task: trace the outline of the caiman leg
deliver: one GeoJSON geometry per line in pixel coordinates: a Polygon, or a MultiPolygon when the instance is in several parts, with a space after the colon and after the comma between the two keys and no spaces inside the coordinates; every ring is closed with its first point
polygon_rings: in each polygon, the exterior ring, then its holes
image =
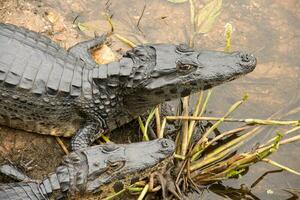
{"type": "Polygon", "coordinates": [[[107,39],[107,35],[100,35],[102,36],[97,36],[94,38],[90,40],[79,43],[68,49],[68,51],[72,53],[77,57],[84,61],[85,62],[91,64],[93,67],[96,63],[97,64],[92,58],[90,53],[90,49],[95,48],[105,43],[106,39],[107,39]]]}
{"type": "Polygon", "coordinates": [[[100,132],[101,134],[104,130],[100,124],[96,122],[87,122],[83,127],[78,130],[71,140],[71,145],[72,151],[75,151],[89,146],[96,140],[100,137],[100,132]]]}

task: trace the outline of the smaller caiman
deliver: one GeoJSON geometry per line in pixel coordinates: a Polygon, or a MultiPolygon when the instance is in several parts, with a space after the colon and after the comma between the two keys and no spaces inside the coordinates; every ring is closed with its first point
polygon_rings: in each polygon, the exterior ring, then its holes
{"type": "Polygon", "coordinates": [[[99,136],[99,132],[106,130],[112,130],[130,121],[155,106],[165,101],[189,95],[200,90],[204,90],[223,83],[233,80],[254,70],[256,63],[256,58],[252,55],[238,52],[228,53],[218,51],[196,50],[190,48],[185,45],[163,44],[150,44],[140,45],[126,52],[119,61],[103,65],[96,64],[91,57],[91,49],[104,43],[107,37],[103,36],[75,45],[67,51],[46,37],[30,30],[12,25],[0,23],[0,124],[26,131],[58,136],[73,137],[71,141],[72,150],[76,150],[90,145],[99,136]]]}
{"type": "MultiPolygon", "coordinates": [[[[168,139],[157,139],[152,141],[127,144],[119,144],[109,143],[105,145],[98,145],[81,149],[73,152],[63,158],[62,164],[58,166],[54,172],[47,175],[42,181],[30,180],[24,180],[24,178],[22,182],[14,183],[0,184],[0,200],[37,200],[60,199],[64,199],[64,197],[89,196],[92,198],[102,199],[108,195],[119,191],[132,184],[138,180],[147,176],[152,172],[157,170],[166,164],[174,151],[175,145],[173,141],[168,139]]],[[[15,176],[14,170],[10,170],[15,176]]],[[[4,169],[1,171],[9,171],[4,169]]]]}

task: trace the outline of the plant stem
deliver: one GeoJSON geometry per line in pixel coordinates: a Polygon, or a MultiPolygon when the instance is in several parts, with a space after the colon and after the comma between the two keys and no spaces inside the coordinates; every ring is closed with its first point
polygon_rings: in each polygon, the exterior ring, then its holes
{"type": "MultiPolygon", "coordinates": [[[[198,99],[193,115],[195,117],[199,116],[199,113],[202,100],[204,92],[202,90],[199,94],[198,99]]],[[[194,131],[195,126],[196,122],[195,120],[191,120],[189,124],[188,136],[188,140],[190,143],[190,140],[194,131]]]]}
{"type": "Polygon", "coordinates": [[[151,121],[155,113],[155,109],[153,109],[149,115],[147,119],[145,125],[145,129],[144,138],[147,142],[149,140],[148,133],[148,128],[149,124],[151,121]]]}
{"type": "Polygon", "coordinates": [[[142,191],[137,200],[143,200],[143,199],[147,193],[149,188],[149,184],[146,184],[142,191]]]}
{"type": "Polygon", "coordinates": [[[263,161],[268,163],[272,165],[280,168],[289,172],[297,175],[300,176],[300,173],[292,169],[282,165],[276,162],[266,158],[264,158],[263,161]]]}
{"type": "Polygon", "coordinates": [[[156,131],[157,135],[160,131],[161,129],[161,120],[160,115],[161,105],[160,104],[155,108],[155,113],[156,125],[157,133],[156,131]]]}
{"type": "MultiPolygon", "coordinates": [[[[186,155],[187,150],[189,143],[189,133],[188,135],[189,127],[189,121],[185,120],[183,121],[182,132],[182,138],[181,151],[181,155],[184,156],[186,155]]],[[[183,100],[183,114],[184,116],[188,116],[189,114],[189,97],[184,97],[183,100]]]]}
{"type": "Polygon", "coordinates": [[[168,119],[164,118],[162,124],[160,132],[158,134],[158,138],[163,138],[164,129],[166,125],[166,120],[168,119]]]}
{"type": "MultiPolygon", "coordinates": [[[[300,121],[298,120],[287,121],[283,120],[272,120],[254,119],[242,119],[228,118],[224,118],[223,122],[243,122],[249,125],[259,124],[260,125],[289,125],[298,126],[300,125],[300,121]]],[[[166,119],[169,120],[187,120],[206,121],[218,121],[223,118],[217,117],[203,117],[185,116],[166,116],[166,119]]]]}

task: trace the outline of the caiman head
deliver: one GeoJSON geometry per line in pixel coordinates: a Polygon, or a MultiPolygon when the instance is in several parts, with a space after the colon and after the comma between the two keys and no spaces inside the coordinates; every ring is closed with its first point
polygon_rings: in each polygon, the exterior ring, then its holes
{"type": "Polygon", "coordinates": [[[71,171],[74,176],[70,182],[70,192],[80,192],[80,193],[89,194],[97,193],[102,197],[112,193],[117,192],[139,180],[140,178],[144,178],[154,171],[159,169],[162,164],[167,164],[163,161],[168,161],[175,149],[175,145],[173,141],[168,139],[157,139],[151,141],[127,144],[119,144],[109,143],[105,145],[99,145],[90,147],[76,151],[64,157],[63,165],[59,168],[58,174],[62,171],[71,171]],[[63,169],[68,168],[68,170],[63,169]]]}
{"type": "Polygon", "coordinates": [[[223,83],[233,80],[254,70],[256,63],[256,58],[252,55],[239,52],[228,53],[217,51],[195,50],[190,48],[185,45],[159,44],[138,46],[127,52],[123,59],[132,58],[135,71],[131,74],[131,78],[125,86],[124,91],[124,103],[130,112],[135,112],[140,115],[141,110],[146,110],[162,102],[176,98],[190,95],[192,93],[210,88],[223,83]]]}

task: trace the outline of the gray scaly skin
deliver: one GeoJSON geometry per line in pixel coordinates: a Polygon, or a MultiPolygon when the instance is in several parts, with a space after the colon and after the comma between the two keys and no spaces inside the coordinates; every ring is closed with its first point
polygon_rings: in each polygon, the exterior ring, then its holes
{"type": "Polygon", "coordinates": [[[117,192],[128,186],[138,180],[138,178],[144,178],[152,172],[161,167],[162,161],[170,157],[175,149],[175,145],[173,141],[168,139],[157,139],[152,141],[128,144],[115,144],[111,143],[106,145],[98,145],[82,149],[75,151],[64,157],[61,165],[56,168],[55,172],[49,174],[41,181],[25,181],[17,183],[0,184],[0,200],[42,200],[66,197],[72,197],[84,195],[91,195],[97,193],[97,198],[101,199],[112,193],[117,192]]]}
{"type": "Polygon", "coordinates": [[[189,95],[200,90],[204,90],[231,80],[253,71],[256,65],[256,59],[251,55],[238,52],[230,53],[189,49],[186,45],[160,44],[152,44],[140,45],[126,52],[119,61],[103,65],[97,65],[90,56],[90,49],[105,42],[105,36],[98,37],[92,40],[80,43],[76,45],[67,51],[63,49],[46,37],[26,29],[6,24],[0,24],[0,124],[32,132],[68,137],[73,136],[71,143],[73,151],[88,146],[98,137],[99,132],[107,129],[112,130],[132,120],[154,106],[165,101],[189,95]]]}

